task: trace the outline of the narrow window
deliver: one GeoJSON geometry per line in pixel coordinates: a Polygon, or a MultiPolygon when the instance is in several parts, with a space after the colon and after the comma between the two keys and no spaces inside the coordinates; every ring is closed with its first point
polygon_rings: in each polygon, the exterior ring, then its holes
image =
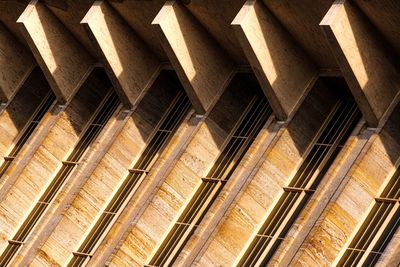
{"type": "Polygon", "coordinates": [[[305,159],[301,165],[298,171],[288,186],[284,188],[284,192],[276,205],[257,234],[237,266],[263,266],[267,264],[284,238],[299,214],[306,205],[308,200],[315,190],[323,177],[355,127],[361,116],[356,104],[352,101],[348,100],[339,100],[334,107],[319,131],[305,159]]]}
{"type": "Polygon", "coordinates": [[[166,112],[158,125],[153,136],[133,168],[129,170],[129,174],[108,205],[77,251],[73,253],[73,257],[68,266],[81,266],[88,261],[90,257],[114,223],[117,218],[119,213],[123,210],[130,198],[147,174],[158,157],[159,153],[168,142],[190,109],[190,102],[187,96],[181,90],[175,98],[166,112]]]}
{"type": "Polygon", "coordinates": [[[172,265],[178,255],[195,230],[230,177],[263,126],[271,114],[271,110],[264,96],[258,95],[254,97],[229,135],[225,146],[207,177],[203,178],[200,186],[194,196],[191,200],[150,262],[148,266],[167,266],[172,265]]]}
{"type": "Polygon", "coordinates": [[[70,174],[78,163],[81,157],[100,132],[108,120],[113,114],[120,102],[118,97],[112,87],[92,117],[93,119],[89,124],[72,152],[66,161],[64,161],[62,166],[48,187],[15,235],[11,240],[3,253],[0,257],[0,266],[7,266],[24,242],[30,233],[60,189],[70,174]]]}
{"type": "Polygon", "coordinates": [[[375,198],[375,204],[354,238],[339,262],[338,266],[371,266],[375,265],[396,231],[400,224],[400,170],[398,169],[384,190],[380,197],[375,198]]]}
{"type": "Polygon", "coordinates": [[[24,129],[16,144],[13,148],[11,152],[5,157],[4,156],[5,161],[3,163],[0,167],[0,178],[2,177],[18,154],[21,150],[24,145],[36,128],[40,122],[43,117],[55,101],[55,95],[50,91],[49,91],[36,110],[27,123],[27,125],[24,129]]]}

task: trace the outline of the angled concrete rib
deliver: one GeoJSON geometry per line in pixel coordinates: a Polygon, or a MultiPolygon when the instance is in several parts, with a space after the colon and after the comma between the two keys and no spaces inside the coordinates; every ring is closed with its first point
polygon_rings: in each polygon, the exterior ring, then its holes
{"type": "Polygon", "coordinates": [[[365,118],[371,127],[375,127],[383,123],[399,100],[400,82],[400,71],[390,50],[374,27],[361,12],[358,8],[348,1],[342,0],[336,0],[320,24],[320,25],[326,36],[336,57],[342,72],[365,118]]]}
{"type": "Polygon", "coordinates": [[[131,105],[136,105],[140,100],[151,85],[159,73],[160,67],[160,63],[146,45],[112,7],[106,2],[96,1],[91,8],[81,23],[82,23],[102,56],[104,64],[110,74],[117,89],[121,90],[127,97],[131,105]]]}
{"type": "Polygon", "coordinates": [[[28,5],[20,17],[17,22],[21,24],[21,29],[37,61],[44,72],[50,84],[58,99],[63,102],[69,101],[85,80],[93,68],[94,64],[94,60],[90,55],[65,27],[43,3],[33,0],[28,5]]]}
{"type": "Polygon", "coordinates": [[[271,106],[279,119],[285,120],[293,114],[316,79],[317,75],[317,70],[313,64],[281,25],[278,21],[261,1],[248,0],[244,5],[232,23],[232,25],[253,70],[268,99],[271,106]]]}
{"type": "Polygon", "coordinates": [[[36,63],[34,59],[27,49],[21,44],[5,26],[5,25],[0,22],[0,102],[6,102],[10,101],[27,78],[32,71],[36,63]]]}
{"type": "Polygon", "coordinates": [[[211,36],[184,6],[179,2],[167,1],[152,23],[158,32],[163,46],[189,97],[197,112],[202,113],[208,112],[222,93],[231,77],[234,69],[231,59],[225,55],[225,53],[211,36]]]}

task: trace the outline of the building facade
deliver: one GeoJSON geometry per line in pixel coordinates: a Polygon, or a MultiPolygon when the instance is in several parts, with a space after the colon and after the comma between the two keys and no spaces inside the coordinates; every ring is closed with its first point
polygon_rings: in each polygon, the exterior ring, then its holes
{"type": "Polygon", "coordinates": [[[342,266],[400,266],[400,26],[400,2],[396,0],[105,0],[0,0],[0,266],[342,266]]]}

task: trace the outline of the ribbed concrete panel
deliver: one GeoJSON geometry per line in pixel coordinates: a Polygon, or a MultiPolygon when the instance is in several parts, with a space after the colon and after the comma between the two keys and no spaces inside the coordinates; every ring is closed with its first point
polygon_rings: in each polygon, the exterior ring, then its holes
{"type": "Polygon", "coordinates": [[[240,257],[253,237],[256,233],[263,222],[266,215],[273,206],[284,187],[299,167],[303,156],[308,146],[329,112],[335,101],[335,96],[329,90],[321,84],[319,88],[318,85],[307,98],[293,119],[286,128],[281,130],[275,138],[271,146],[265,153],[265,159],[254,175],[251,179],[248,185],[244,188],[235,201],[230,211],[225,215],[225,219],[218,225],[214,233],[211,237],[207,245],[199,255],[196,260],[196,264],[203,266],[232,266],[240,260],[240,257]],[[307,127],[303,126],[306,120],[308,123],[307,127]]]}
{"type": "Polygon", "coordinates": [[[341,192],[337,194],[324,213],[302,246],[294,260],[295,265],[299,266],[306,265],[332,265],[345,250],[360,225],[368,214],[374,203],[374,199],[384,187],[396,170],[396,163],[400,155],[399,130],[397,126],[400,119],[399,107],[397,107],[381,131],[371,138],[360,159],[352,168],[349,174],[348,180],[341,192]],[[319,244],[324,244],[323,248],[319,244]]]}
{"type": "MultiPolygon", "coordinates": [[[[5,161],[4,157],[9,155],[15,146],[22,132],[26,129],[27,125],[26,124],[35,112],[42,100],[51,89],[46,83],[46,81],[43,75],[39,69],[36,69],[29,77],[10,103],[9,103],[5,109],[0,112],[0,166],[5,161]]],[[[3,185],[6,181],[6,177],[0,177],[0,185],[3,185]]]]}
{"type": "Polygon", "coordinates": [[[2,215],[0,248],[3,251],[8,239],[11,239],[15,231],[20,227],[21,219],[27,216],[40,196],[51,182],[54,175],[73,148],[85,126],[105,94],[104,81],[96,81],[96,77],[91,77],[68,106],[65,111],[60,114],[56,122],[41,143],[28,163],[23,162],[19,163],[25,165],[18,177],[14,172],[14,168],[10,169],[7,175],[15,182],[7,187],[3,187],[0,192],[1,196],[0,212],[2,215]],[[93,86],[97,82],[99,86],[93,86]]]}
{"type": "Polygon", "coordinates": [[[62,216],[49,225],[53,229],[41,237],[43,243],[36,252],[34,249],[26,261],[28,263],[32,261],[32,265],[41,264],[50,264],[55,262],[61,265],[66,265],[73,255],[72,252],[76,251],[83,239],[88,233],[97,219],[101,214],[107,204],[112,198],[119,186],[127,175],[129,169],[138,159],[153,131],[158,121],[167,107],[176,90],[171,83],[170,87],[160,88],[164,86],[168,83],[168,77],[163,75],[145,97],[141,103],[126,122],[122,129],[104,156],[93,171],[82,185],[81,189],[71,201],[69,206],[62,216]],[[64,237],[68,233],[72,238],[67,240],[64,237]]]}
{"type": "Polygon", "coordinates": [[[200,126],[198,130],[170,172],[164,178],[149,202],[143,208],[141,212],[137,214],[133,225],[122,239],[122,243],[118,248],[110,259],[111,265],[125,265],[136,266],[147,264],[152,255],[168,233],[174,222],[195,192],[197,188],[201,183],[201,179],[213,165],[219,154],[225,138],[228,136],[228,132],[234,127],[235,122],[239,116],[238,111],[244,109],[246,104],[250,101],[250,95],[247,95],[239,84],[243,85],[244,81],[235,80],[231,88],[227,89],[213,109],[210,114],[200,126]],[[221,123],[221,118],[225,118],[224,123],[221,123]],[[231,114],[228,118],[226,114],[231,114]]]}

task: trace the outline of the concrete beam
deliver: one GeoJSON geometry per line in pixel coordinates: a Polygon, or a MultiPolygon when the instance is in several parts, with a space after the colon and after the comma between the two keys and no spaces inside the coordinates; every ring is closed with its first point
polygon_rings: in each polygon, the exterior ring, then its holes
{"type": "Polygon", "coordinates": [[[197,112],[204,113],[210,109],[222,93],[227,85],[232,76],[234,70],[234,66],[232,61],[225,53],[211,36],[186,8],[182,3],[173,1],[167,1],[152,23],[155,27],[161,39],[162,44],[190,99],[197,112]]]}
{"type": "Polygon", "coordinates": [[[64,102],[69,101],[85,80],[94,66],[94,60],[81,45],[65,27],[43,3],[33,0],[28,5],[20,17],[17,22],[21,24],[21,29],[36,59],[44,73],[59,101],[64,102]]]}
{"type": "Polygon", "coordinates": [[[82,21],[82,23],[102,56],[102,60],[110,75],[116,88],[126,95],[131,105],[135,105],[141,99],[152,84],[159,73],[160,67],[160,63],[146,45],[120,16],[107,2],[100,1],[96,1],[82,21]]]}
{"type": "Polygon", "coordinates": [[[336,0],[320,24],[325,34],[336,57],[343,74],[365,118],[370,126],[375,127],[384,122],[399,100],[400,82],[400,68],[396,62],[396,58],[381,36],[360,10],[350,2],[345,0],[336,0]]]}
{"type": "Polygon", "coordinates": [[[248,0],[235,18],[231,25],[232,25],[251,66],[259,82],[263,89],[276,116],[281,120],[285,120],[290,117],[301,103],[305,96],[316,80],[318,73],[317,69],[302,50],[274,16],[261,1],[252,0],[248,0]]]}
{"type": "Polygon", "coordinates": [[[36,64],[35,60],[29,52],[13,35],[5,26],[5,25],[0,22],[0,102],[6,102],[10,101],[25,81],[32,71],[36,64]]]}

